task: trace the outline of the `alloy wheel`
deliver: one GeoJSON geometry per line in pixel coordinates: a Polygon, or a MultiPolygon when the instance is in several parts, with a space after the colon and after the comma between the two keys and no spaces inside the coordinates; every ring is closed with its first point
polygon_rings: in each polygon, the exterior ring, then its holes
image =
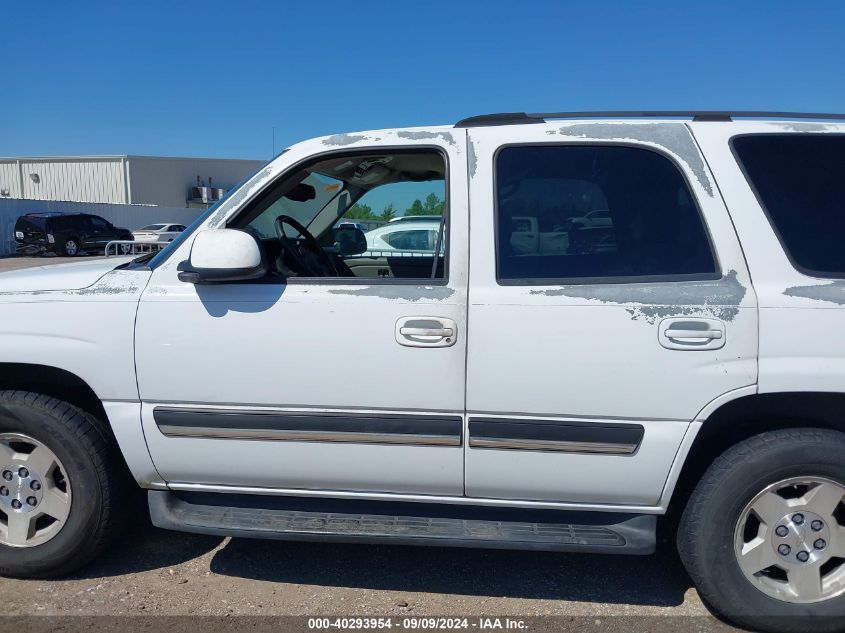
{"type": "Polygon", "coordinates": [[[71,507],[71,486],[65,468],[54,452],[41,442],[24,434],[14,433],[0,433],[0,544],[12,547],[31,547],[43,544],[57,535],[67,521],[71,507]]]}
{"type": "Polygon", "coordinates": [[[819,602],[845,594],[845,485],[820,477],[799,477],[784,480],[769,486],[758,494],[745,506],[735,529],[735,555],[741,571],[756,588],[773,598],[792,603],[808,603],[819,602]]]}

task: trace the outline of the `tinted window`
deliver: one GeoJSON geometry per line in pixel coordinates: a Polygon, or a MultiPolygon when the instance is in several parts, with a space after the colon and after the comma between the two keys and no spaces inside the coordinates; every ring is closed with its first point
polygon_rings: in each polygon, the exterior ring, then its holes
{"type": "Polygon", "coordinates": [[[95,229],[102,230],[110,228],[109,223],[104,219],[97,216],[90,216],[90,221],[95,229]]]}
{"type": "Polygon", "coordinates": [[[715,276],[716,268],[708,237],[692,195],[678,168],[668,159],[653,151],[627,147],[601,146],[527,146],[506,148],[500,151],[496,160],[497,222],[497,262],[499,279],[548,281],[585,278],[715,276]]]}
{"type": "Polygon", "coordinates": [[[16,223],[16,230],[23,231],[36,231],[40,232],[45,230],[46,218],[34,216],[21,216],[16,223]]]}
{"type": "Polygon", "coordinates": [[[845,276],[845,250],[842,246],[842,236],[845,229],[845,136],[821,135],[762,135],[738,137],[732,141],[736,154],[783,245],[796,267],[810,273],[840,277],[845,276]]]}
{"type": "Polygon", "coordinates": [[[66,216],[58,216],[50,218],[49,221],[50,230],[55,231],[59,231],[78,230],[84,226],[88,228],[87,216],[68,215],[66,216]]]}

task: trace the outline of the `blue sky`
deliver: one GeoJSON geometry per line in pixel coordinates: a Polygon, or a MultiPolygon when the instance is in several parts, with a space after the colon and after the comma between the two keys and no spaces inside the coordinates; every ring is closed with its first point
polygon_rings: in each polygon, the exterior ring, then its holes
{"type": "Polygon", "coordinates": [[[540,2],[381,1],[261,2],[255,1],[29,2],[4,2],[0,45],[0,155],[141,154],[268,159],[272,151],[272,127],[276,127],[276,149],[315,135],[372,128],[450,123],[469,115],[494,111],[671,108],[845,111],[845,45],[841,32],[845,17],[845,2],[540,2]]]}

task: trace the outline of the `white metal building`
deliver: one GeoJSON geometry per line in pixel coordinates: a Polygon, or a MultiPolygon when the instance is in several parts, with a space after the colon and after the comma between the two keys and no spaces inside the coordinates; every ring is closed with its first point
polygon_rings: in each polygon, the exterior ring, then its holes
{"type": "Polygon", "coordinates": [[[225,159],[158,157],[123,155],[117,156],[40,157],[0,158],[0,199],[14,199],[165,206],[174,208],[185,207],[204,207],[216,200],[221,193],[256,171],[265,161],[225,159]]]}

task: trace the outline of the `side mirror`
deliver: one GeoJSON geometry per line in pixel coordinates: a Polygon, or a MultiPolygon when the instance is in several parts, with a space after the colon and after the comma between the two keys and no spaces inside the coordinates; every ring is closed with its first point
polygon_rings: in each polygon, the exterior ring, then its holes
{"type": "Polygon", "coordinates": [[[341,225],[333,229],[333,242],[337,245],[338,253],[345,257],[362,254],[368,250],[367,240],[363,231],[355,226],[341,225]]]}
{"type": "Polygon", "coordinates": [[[250,233],[237,229],[214,229],[199,232],[194,239],[189,258],[178,265],[178,277],[180,281],[197,284],[251,280],[260,278],[267,274],[268,267],[258,240],[250,233]]]}

